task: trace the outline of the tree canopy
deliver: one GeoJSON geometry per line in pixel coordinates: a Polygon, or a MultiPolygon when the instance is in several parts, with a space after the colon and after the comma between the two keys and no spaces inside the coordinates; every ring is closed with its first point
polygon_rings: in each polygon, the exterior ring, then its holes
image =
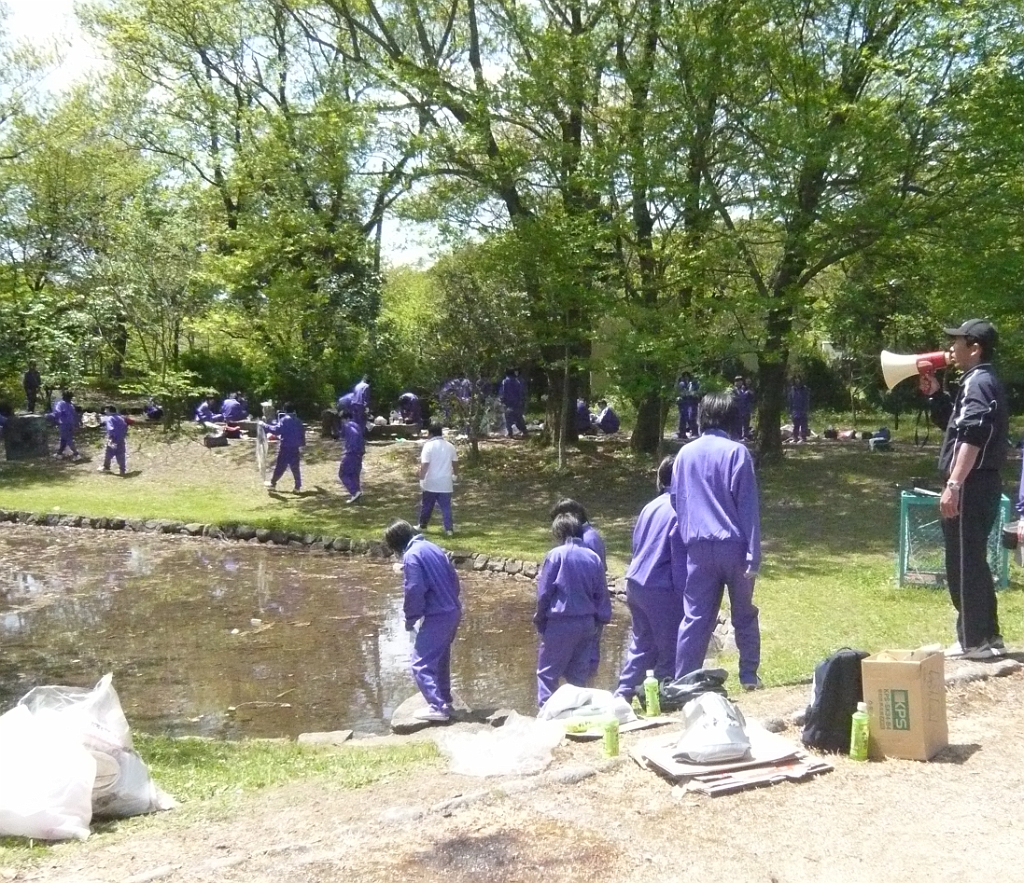
{"type": "Polygon", "coordinates": [[[10,45],[0,91],[0,329],[5,377],[33,356],[70,380],[84,371],[249,390],[287,397],[311,411],[368,370],[381,388],[430,387],[456,367],[489,380],[512,360],[530,359],[547,377],[550,438],[573,437],[565,398],[612,392],[635,409],[634,449],[655,452],[679,371],[719,377],[741,365],[758,387],[760,455],[778,457],[787,379],[826,342],[856,362],[844,379],[868,396],[879,384],[871,362],[881,347],[923,349],[941,343],[941,326],[975,314],[993,318],[1009,345],[1022,340],[1021,184],[1024,167],[1024,23],[1016,0],[579,0],[514,3],[509,0],[114,0],[83,4],[79,17],[111,61],[102,77],[40,102],[23,98],[41,60],[10,45]],[[421,277],[380,259],[384,216],[433,223],[446,239],[448,255],[421,277]]]}

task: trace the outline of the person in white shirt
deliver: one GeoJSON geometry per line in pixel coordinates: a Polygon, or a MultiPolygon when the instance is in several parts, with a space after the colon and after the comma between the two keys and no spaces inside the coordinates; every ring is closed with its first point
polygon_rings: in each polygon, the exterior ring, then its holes
{"type": "Polygon", "coordinates": [[[428,440],[421,451],[419,474],[422,495],[418,527],[421,531],[427,529],[435,504],[440,506],[445,536],[452,536],[454,532],[451,504],[455,477],[458,468],[456,447],[442,437],[442,425],[438,422],[432,422],[428,429],[428,440]]]}

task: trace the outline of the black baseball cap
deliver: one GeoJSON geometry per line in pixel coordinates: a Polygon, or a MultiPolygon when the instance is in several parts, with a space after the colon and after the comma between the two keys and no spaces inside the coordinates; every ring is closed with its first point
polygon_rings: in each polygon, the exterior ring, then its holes
{"type": "Polygon", "coordinates": [[[998,337],[995,327],[988,320],[978,319],[969,319],[957,328],[945,328],[944,332],[949,336],[970,338],[984,345],[990,349],[996,345],[998,337]]]}

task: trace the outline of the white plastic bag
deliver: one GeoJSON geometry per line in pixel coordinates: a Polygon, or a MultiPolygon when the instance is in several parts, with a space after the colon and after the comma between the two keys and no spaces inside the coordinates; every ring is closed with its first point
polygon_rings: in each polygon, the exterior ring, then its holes
{"type": "Polygon", "coordinates": [[[70,734],[93,756],[98,772],[93,793],[92,813],[98,817],[123,817],[170,809],[177,803],[153,782],[143,761],[133,749],[129,726],[112,683],[112,675],[108,673],[91,689],[60,686],[46,686],[32,689],[18,703],[32,712],[34,718],[48,728],[70,734]]]}
{"type": "Polygon", "coordinates": [[[92,792],[96,777],[96,761],[74,734],[52,727],[39,720],[24,706],[16,706],[0,717],[0,835],[25,837],[44,840],[84,839],[88,837],[92,811],[92,792]]]}
{"type": "Polygon", "coordinates": [[[750,756],[750,742],[745,730],[745,720],[739,708],[726,698],[716,693],[704,693],[687,703],[683,709],[684,729],[673,752],[673,757],[678,761],[705,764],[741,760],[750,756]]]}
{"type": "Polygon", "coordinates": [[[563,684],[550,696],[538,713],[538,720],[563,720],[568,719],[607,718],[614,715],[621,725],[638,720],[628,701],[616,696],[609,691],[563,684]]]}
{"type": "Polygon", "coordinates": [[[541,772],[551,763],[553,750],[562,740],[565,732],[560,724],[527,717],[511,712],[502,727],[476,732],[440,732],[436,738],[439,749],[449,758],[451,771],[463,775],[482,777],[508,775],[529,775],[541,772]]]}
{"type": "Polygon", "coordinates": [[[103,751],[114,749],[132,749],[132,743],[129,726],[112,683],[112,674],[108,673],[92,689],[61,686],[44,686],[35,688],[20,699],[18,704],[27,708],[37,719],[44,720],[55,714],[54,724],[77,734],[87,749],[103,751]]]}

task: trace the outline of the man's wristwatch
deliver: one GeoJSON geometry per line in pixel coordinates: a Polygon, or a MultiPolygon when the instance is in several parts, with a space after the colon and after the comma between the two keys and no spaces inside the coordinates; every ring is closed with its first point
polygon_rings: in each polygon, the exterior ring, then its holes
{"type": "Polygon", "coordinates": [[[946,482],[946,486],[949,490],[959,492],[962,487],[962,483],[951,479],[946,482]]]}

